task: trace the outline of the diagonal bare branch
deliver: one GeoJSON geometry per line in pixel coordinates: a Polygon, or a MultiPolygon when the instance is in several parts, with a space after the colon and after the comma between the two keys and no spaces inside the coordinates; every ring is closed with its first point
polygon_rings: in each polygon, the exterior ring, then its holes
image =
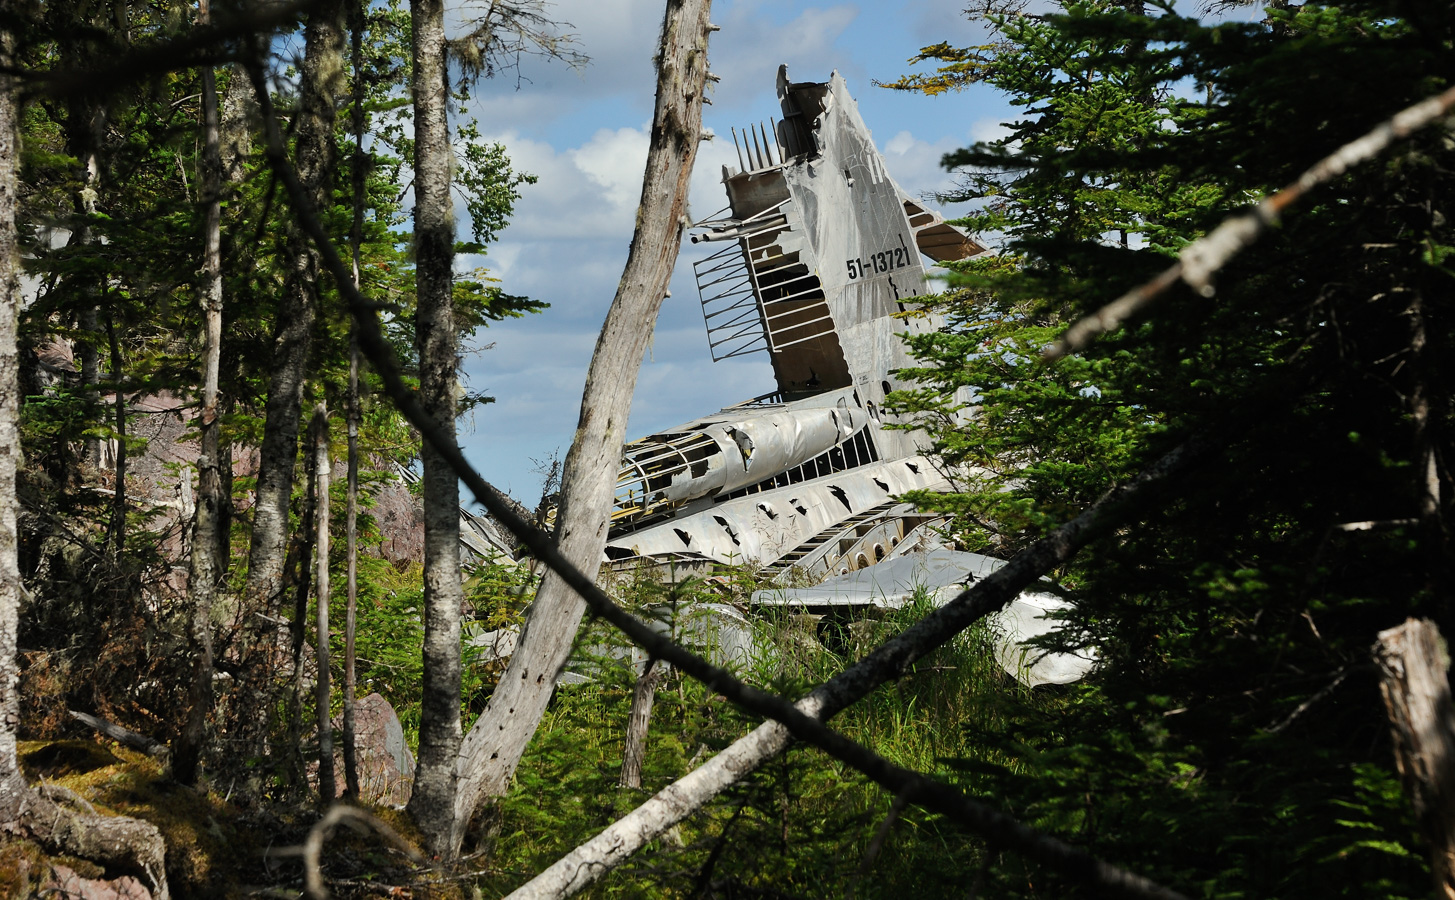
{"type": "MultiPolygon", "coordinates": [[[[373,305],[353,284],[350,269],[339,255],[287,157],[260,63],[248,66],[266,126],[266,159],[291,197],[298,222],[317,247],[358,325],[360,345],[397,408],[454,470],[485,507],[583,598],[591,610],[655,657],[674,665],[747,711],[779,721],[792,736],[817,747],[861,771],[896,794],[965,825],[995,845],[1019,852],[1114,896],[1152,900],[1181,900],[1182,895],[1037,831],[943,783],[895,765],[831,729],[784,698],[756,689],[659,634],[615,604],[596,584],[566,560],[550,537],[523,519],[499,490],[488,484],[465,458],[454,439],[427,415],[401,378],[399,363],[380,328],[373,305]]],[[[1146,472],[1114,491],[1080,517],[1033,545],[1001,569],[880,648],[831,683],[837,688],[822,695],[823,710],[838,711],[980,618],[1010,602],[1023,587],[1121,520],[1128,505],[1139,501],[1202,457],[1207,445],[1194,440],[1172,452],[1146,472]]]]}
{"type": "Polygon", "coordinates": [[[1178,261],[1151,280],[1139,286],[1073,324],[1062,336],[1043,350],[1043,357],[1049,361],[1080,351],[1102,334],[1114,330],[1157,299],[1180,280],[1204,297],[1214,296],[1212,276],[1277,222],[1280,216],[1311,190],[1334,179],[1350,169],[1379,155],[1388,147],[1437,121],[1455,108],[1455,86],[1441,93],[1408,107],[1358,139],[1343,146],[1304,172],[1298,179],[1245,212],[1226,218],[1216,229],[1181,250],[1178,261]]]}

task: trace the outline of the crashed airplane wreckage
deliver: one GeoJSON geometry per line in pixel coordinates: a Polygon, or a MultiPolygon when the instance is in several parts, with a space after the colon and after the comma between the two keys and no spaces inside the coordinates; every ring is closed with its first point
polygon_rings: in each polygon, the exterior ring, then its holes
{"type": "MultiPolygon", "coordinates": [[[[946,489],[949,482],[922,453],[923,434],[885,427],[895,423],[883,410],[884,395],[905,385],[892,373],[914,363],[900,335],[939,329],[940,317],[915,307],[911,299],[929,293],[924,258],[939,262],[968,259],[986,248],[908,195],[892,180],[843,80],[835,71],[827,83],[793,83],[781,66],[776,84],[783,120],[733,132],[740,168],[723,167],[729,207],[695,226],[691,242],[723,245],[694,266],[713,361],[759,352],[769,354],[778,390],[625,446],[604,562],[616,570],[644,564],[671,565],[680,572],[708,571],[713,564],[754,564],[783,584],[795,569],[800,580],[823,581],[817,588],[759,591],[752,603],[796,607],[813,614],[851,606],[898,606],[921,587],[940,595],[1001,563],[941,546],[935,519],[896,499],[907,491],[946,489]]],[[[1036,683],[1079,679],[1089,660],[1029,660],[1011,651],[1027,636],[1050,628],[1043,614],[1060,602],[1046,594],[1027,595],[1003,619],[1002,663],[1013,674],[1036,683]]],[[[742,635],[708,642],[742,648],[742,635]]]]}
{"type": "Polygon", "coordinates": [[[766,351],[777,382],[777,391],[626,446],[606,555],[615,564],[640,558],[755,563],[777,573],[794,566],[814,573],[843,572],[880,561],[920,522],[896,497],[908,490],[945,487],[944,479],[921,453],[914,433],[885,429],[884,395],[902,384],[890,373],[913,363],[898,333],[932,331],[942,323],[930,313],[895,318],[912,310],[911,299],[929,292],[922,255],[937,261],[962,260],[985,248],[909,197],[890,176],[838,73],[827,83],[790,83],[783,68],[777,80],[783,121],[733,132],[741,167],[723,169],[729,205],[721,215],[695,225],[694,243],[721,243],[722,247],[694,265],[713,360],[766,351]]]}

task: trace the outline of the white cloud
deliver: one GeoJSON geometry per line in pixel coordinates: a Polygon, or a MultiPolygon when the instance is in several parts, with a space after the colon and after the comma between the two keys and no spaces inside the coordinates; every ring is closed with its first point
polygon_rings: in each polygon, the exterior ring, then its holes
{"type": "Polygon", "coordinates": [[[939,209],[954,213],[934,201],[931,195],[951,189],[955,184],[955,177],[940,165],[945,154],[960,148],[965,143],[952,137],[943,137],[932,143],[917,137],[908,131],[901,131],[881,147],[887,167],[899,185],[909,194],[928,201],[939,209]]]}
{"type": "Polygon", "coordinates": [[[822,8],[808,8],[786,22],[775,22],[773,13],[778,4],[740,3],[731,6],[719,22],[724,31],[715,37],[710,51],[711,69],[723,79],[714,90],[712,111],[737,112],[772,91],[778,66],[787,64],[791,77],[801,80],[823,80],[834,67],[859,74],[852,56],[843,52],[837,45],[860,13],[856,6],[843,4],[822,8]]]}
{"type": "Polygon", "coordinates": [[[1010,134],[1011,130],[1004,122],[1002,118],[995,117],[991,118],[980,118],[973,122],[969,132],[971,142],[986,142],[998,140],[1010,134]]]}
{"type": "Polygon", "coordinates": [[[603,129],[596,132],[588,143],[567,153],[577,167],[589,180],[602,189],[603,199],[611,205],[613,212],[633,211],[639,202],[643,175],[649,148],[649,137],[645,129],[621,128],[614,131],[603,129]]]}

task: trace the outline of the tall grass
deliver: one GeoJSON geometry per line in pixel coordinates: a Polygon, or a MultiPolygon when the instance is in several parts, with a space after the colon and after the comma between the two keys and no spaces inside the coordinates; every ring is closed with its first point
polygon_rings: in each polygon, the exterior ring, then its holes
{"type": "MultiPolygon", "coordinates": [[[[592,890],[596,897],[929,897],[965,895],[986,859],[983,843],[934,817],[909,809],[899,817],[877,859],[865,867],[865,849],[887,814],[893,799],[856,773],[810,748],[794,747],[709,804],[592,890]]],[[[632,685],[632,669],[619,663],[597,662],[592,683],[559,689],[519,771],[515,788],[493,811],[483,849],[490,865],[478,885],[486,896],[508,890],[758,724],[690,679],[674,674],[658,693],[640,791],[616,788],[632,685]]],[[[1057,702],[1053,695],[1028,692],[1002,673],[989,649],[989,633],[974,628],[920,662],[906,676],[839,715],[834,726],[895,762],[974,789],[977,769],[1014,765],[984,738],[1004,733],[1025,706],[1057,702]]],[[[885,638],[926,614],[930,607],[922,596],[902,609],[817,621],[785,610],[756,620],[758,652],[739,673],[759,685],[795,698],[838,672],[885,638]]],[[[625,599],[661,609],[661,593],[637,584],[625,599]]],[[[604,630],[591,628],[579,644],[599,650],[612,642],[604,630]]],[[[686,597],[680,589],[675,600],[687,608],[704,593],[686,597]]]]}

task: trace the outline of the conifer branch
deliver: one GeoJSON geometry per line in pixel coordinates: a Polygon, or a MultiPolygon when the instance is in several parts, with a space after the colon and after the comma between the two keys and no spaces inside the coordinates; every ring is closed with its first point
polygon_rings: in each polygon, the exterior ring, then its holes
{"type": "Polygon", "coordinates": [[[1180,280],[1204,297],[1214,296],[1213,275],[1278,221],[1280,216],[1315,188],[1333,180],[1355,166],[1379,156],[1388,147],[1437,121],[1455,108],[1455,86],[1441,93],[1408,107],[1358,139],[1349,142],[1305,171],[1298,179],[1245,212],[1226,218],[1216,229],[1181,250],[1178,261],[1155,277],[1073,324],[1062,336],[1043,350],[1044,359],[1051,361],[1083,349],[1102,334],[1113,330],[1159,298],[1180,280]]]}

